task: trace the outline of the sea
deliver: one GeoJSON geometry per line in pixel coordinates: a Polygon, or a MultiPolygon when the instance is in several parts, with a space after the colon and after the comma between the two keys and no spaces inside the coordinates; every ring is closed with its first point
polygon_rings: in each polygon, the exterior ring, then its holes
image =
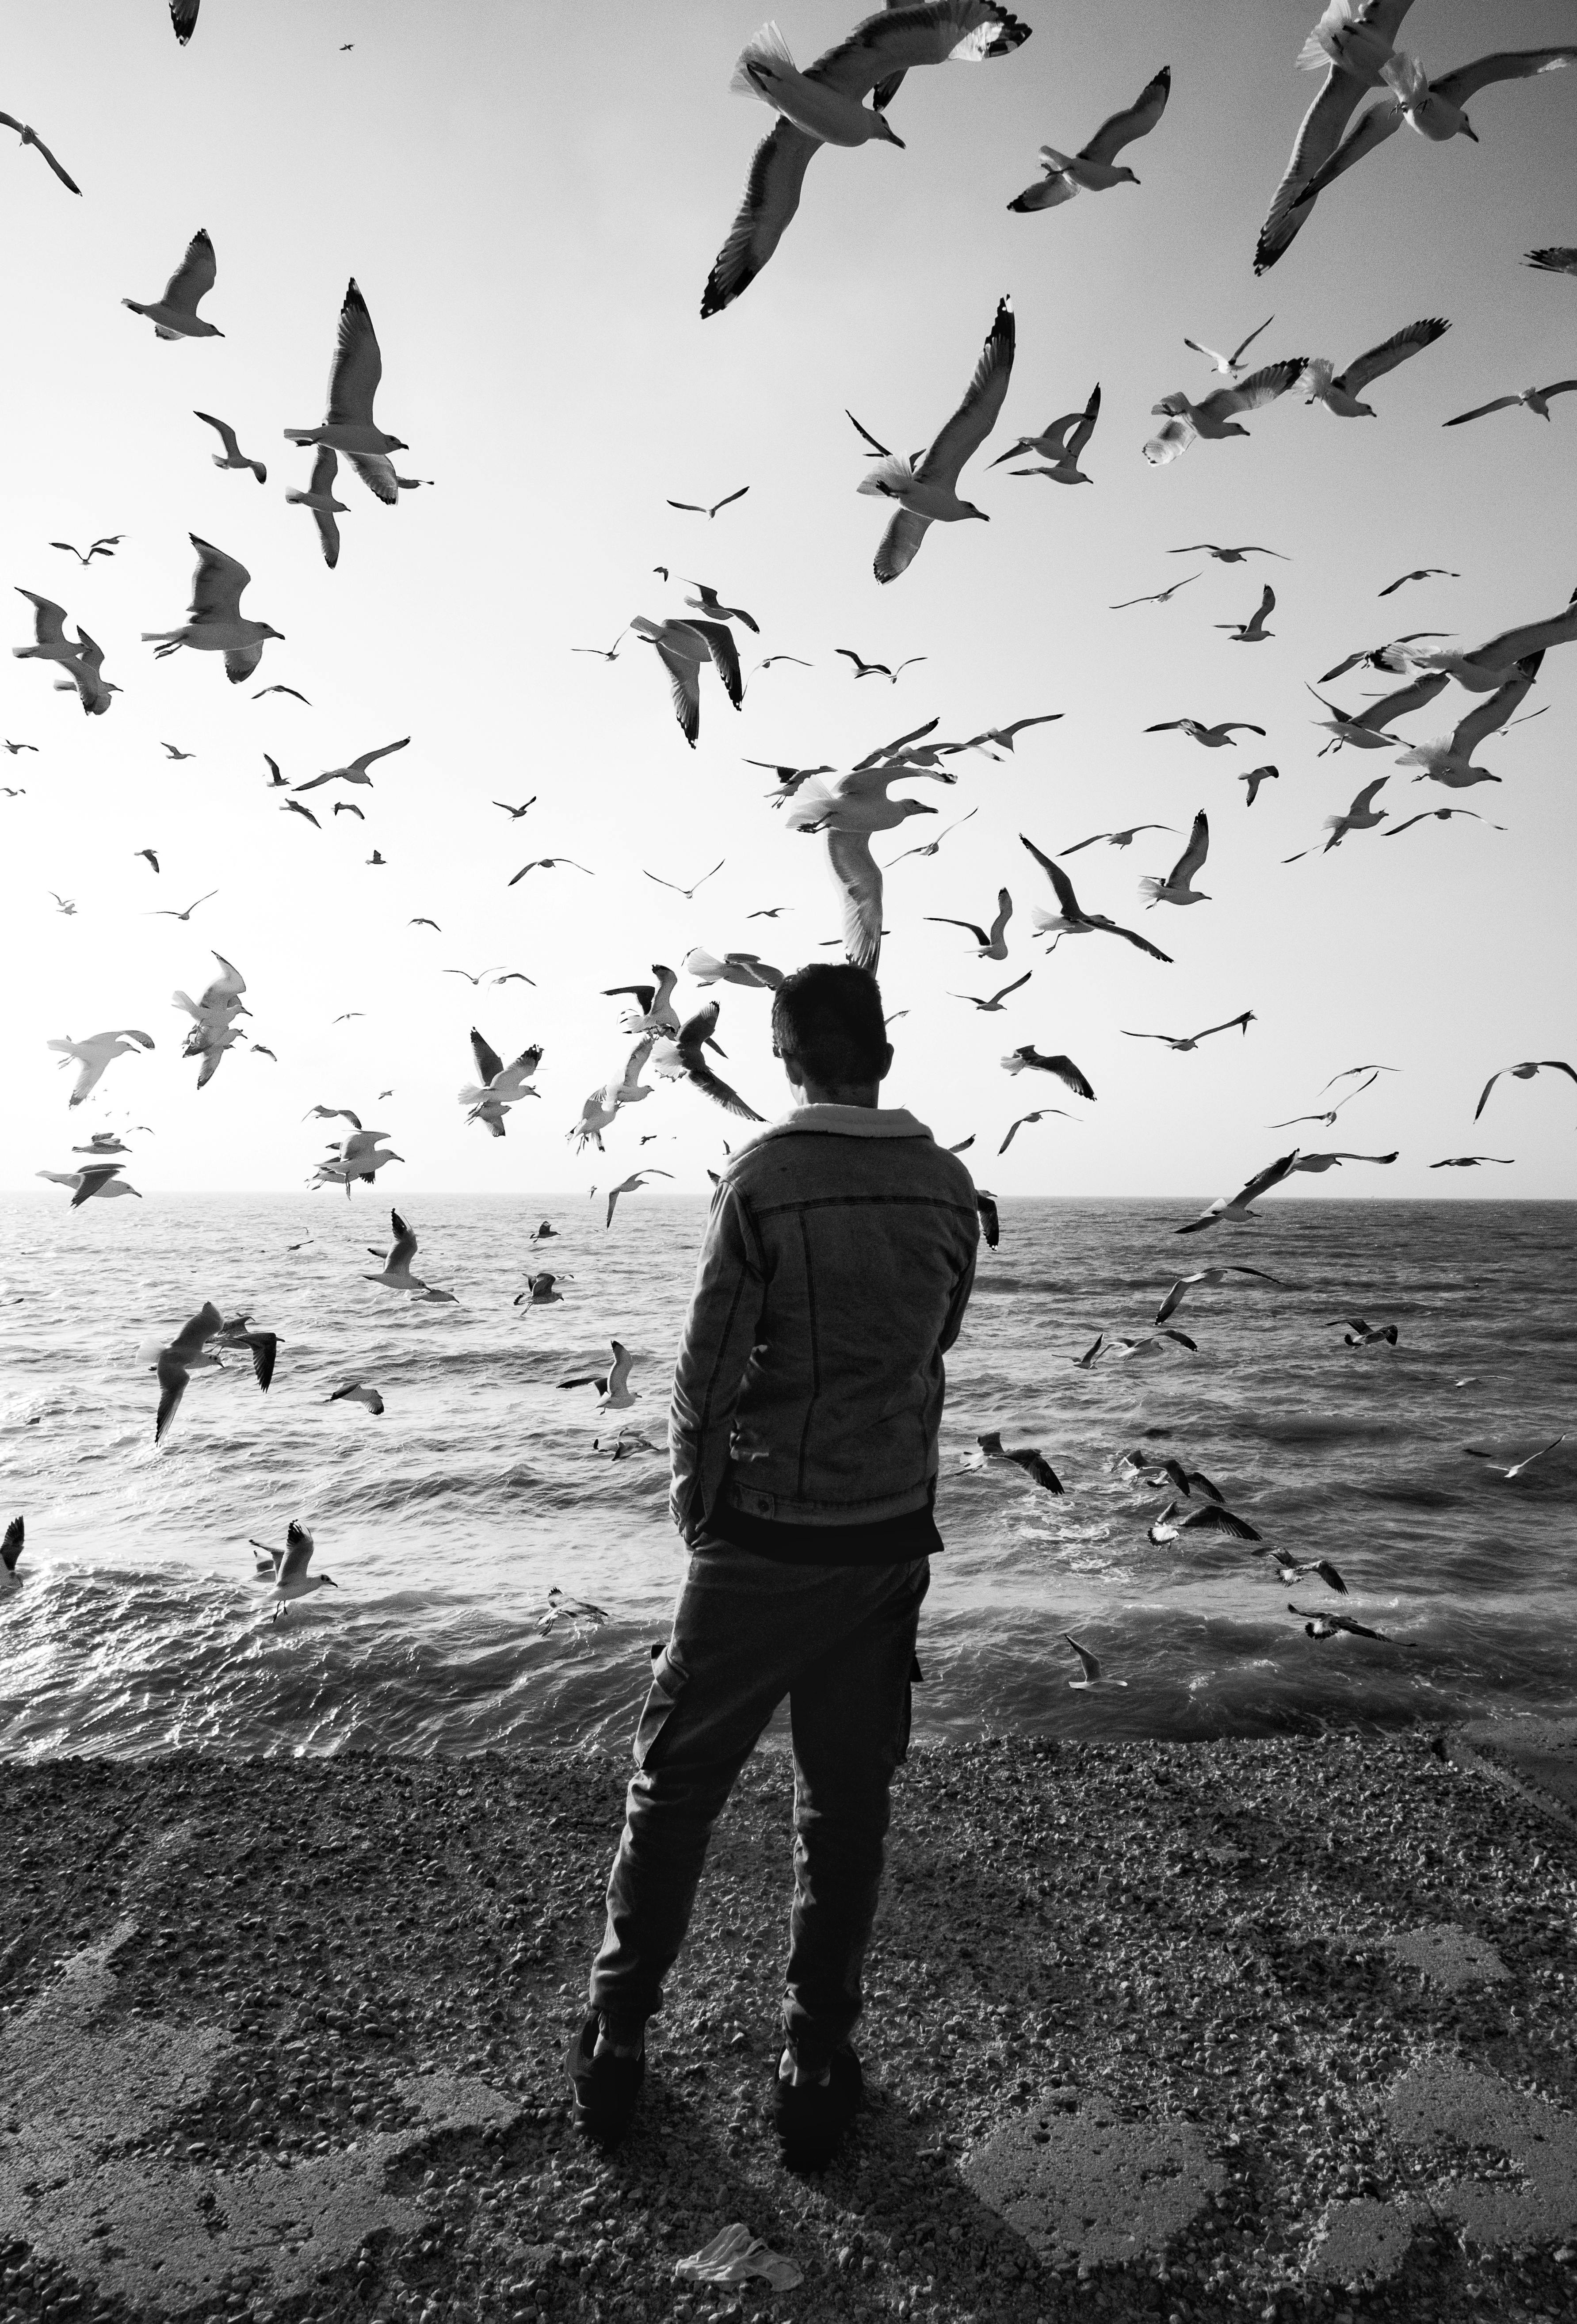
{"type": "MultiPolygon", "coordinates": [[[[610,1229],[602,1196],[410,1195],[423,1274],[456,1292],[456,1305],[415,1305],[366,1280],[389,1219],[385,1201],[295,1194],[158,1196],[71,1210],[53,1193],[0,1199],[0,1521],[23,1515],[27,1544],[12,1582],[0,1578],[0,1743],[12,1759],[207,1747],[238,1755],[362,1750],[458,1755],[522,1743],[626,1749],[686,1562],[667,1515],[666,1391],[707,1211],[704,1201],[645,1192],[622,1197],[610,1229]],[[152,1355],[206,1299],[280,1335],[277,1371],[265,1396],[243,1352],[195,1377],[160,1447],[152,1355]],[[292,1518],[314,1535],[314,1568],[334,1579],[277,1620],[250,1543],[281,1544],[292,1518]],[[632,1350],[634,1405],[613,1415],[565,1378],[605,1370],[611,1337],[632,1350]],[[514,1305],[528,1271],[553,1269],[561,1303],[514,1305]],[[351,1380],[380,1391],[383,1416],[332,1393],[351,1380]],[[556,1616],[552,1590],[592,1610],[556,1616]]],[[[1445,1725],[1470,1716],[1577,1710],[1577,1204],[1270,1199],[1258,1224],[1174,1240],[1195,1204],[1174,1200],[1006,1200],[949,1370],[937,1516],[944,1540],[922,1618],[916,1737],[1210,1738],[1445,1725]],[[1156,1545],[1147,1530],[1171,1497],[1141,1467],[1169,1453],[1211,1478],[1262,1545],[1197,1534],[1156,1545]],[[1075,1363],[1099,1331],[1142,1341],[1176,1273],[1228,1260],[1268,1271],[1191,1290],[1172,1322],[1193,1337],[1075,1363]],[[988,1430],[1042,1452],[1066,1489],[1056,1497],[1015,1467],[968,1465],[988,1430]],[[1277,1561],[1330,1561],[1348,1587],[1279,1579],[1277,1561]],[[1305,1617],[1335,1612],[1382,1635],[1309,1637],[1305,1617]],[[1087,1645],[1113,1684],[1085,1690],[1065,1633],[1087,1645]],[[1349,1318],[1397,1326],[1397,1344],[1344,1345],[1349,1318]],[[1563,1434],[1521,1476],[1504,1470],[1563,1434]]]]}

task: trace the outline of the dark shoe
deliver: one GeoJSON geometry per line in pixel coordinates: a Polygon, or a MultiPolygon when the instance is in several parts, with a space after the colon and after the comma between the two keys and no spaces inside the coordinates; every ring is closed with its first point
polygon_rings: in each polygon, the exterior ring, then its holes
{"type": "Polygon", "coordinates": [[[647,2069],[643,2048],[639,2057],[594,2054],[602,2023],[598,2013],[590,2013],[570,2045],[567,2060],[574,2093],[574,2118],[576,2128],[603,2145],[615,2144],[627,2131],[647,2069]]]}
{"type": "Polygon", "coordinates": [[[831,2161],[862,2101],[863,2089],[860,2060],[846,2043],[832,2052],[825,2080],[793,2080],[794,2052],[785,2049],[772,2094],[772,2117],[785,2164],[791,2170],[818,2170],[831,2161]]]}

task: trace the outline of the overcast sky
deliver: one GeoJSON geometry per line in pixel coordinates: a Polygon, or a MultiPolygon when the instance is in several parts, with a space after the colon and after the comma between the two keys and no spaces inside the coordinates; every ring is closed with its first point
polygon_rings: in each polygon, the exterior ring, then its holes
{"type": "MultiPolygon", "coordinates": [[[[207,0],[189,50],[177,50],[162,0],[76,0],[13,21],[0,105],[34,124],[83,187],[79,202],[5,136],[6,574],[88,625],[121,693],[92,720],[39,663],[4,659],[0,733],[38,751],[0,759],[1,861],[0,1185],[31,1186],[94,1126],[146,1122],[129,1176],[145,1190],[300,1185],[324,1148],[311,1103],[353,1106],[407,1157],[387,1187],[558,1190],[655,1162],[694,1190],[737,1130],[690,1089],[665,1084],[578,1162],[565,1134],[629,1046],[600,990],[701,945],[798,965],[839,926],[818,841],[786,831],[748,757],[840,765],[935,715],[947,736],[1055,709],[1005,764],[963,758],[955,789],[900,785],[969,824],[889,879],[881,978],[899,1054],[890,1087],[1001,1194],[1213,1194],[1283,1150],[1328,1076],[1369,1060],[1397,1066],[1305,1145],[1403,1152],[1395,1168],[1303,1182],[1313,1194],[1571,1195],[1577,1090],[1559,1077],[1502,1084],[1475,1126],[1477,1093],[1497,1066],[1573,1053],[1571,880],[1577,647],[1551,653],[1521,725],[1481,752],[1502,781],[1452,794],[1397,769],[1380,804],[1481,812],[1285,864],[1390,758],[1319,752],[1307,683],[1348,650],[1416,627],[1483,638],[1563,607],[1577,577],[1577,396],[1442,433],[1452,412],[1577,370],[1577,281],[1524,267],[1530,246],[1577,239],[1577,70],[1488,89],[1471,106],[1480,143],[1398,135],[1326,197],[1281,265],[1256,282],[1253,240],[1315,82],[1294,69],[1314,0],[1115,0],[1097,10],[1022,5],[1035,36],[1008,60],[911,74],[891,112],[906,147],[822,152],[777,256],[733,309],[703,325],[698,298],[769,115],[727,88],[762,0],[558,7],[380,0],[207,0]],[[1293,395],[1161,471],[1139,456],[1157,396],[1211,385],[1185,334],[1228,347],[1272,314],[1254,355],[1351,357],[1413,319],[1440,314],[1450,334],[1372,390],[1379,418],[1343,422],[1293,395]],[[1018,317],[1018,360],[1000,434],[964,480],[992,521],[933,530],[911,571],[881,589],[870,563],[883,526],[844,408],[902,449],[927,441],[958,400],[1003,292],[1018,317]],[[309,517],[282,498],[311,464],[281,432],[318,420],[340,300],[355,274],[384,353],[379,416],[431,487],[383,508],[341,468],[343,551],[328,573],[309,517]],[[685,747],[655,656],[632,639],[613,665],[569,650],[682,606],[681,574],[711,583],[761,624],[745,651],[804,655],[753,678],[741,715],[706,675],[699,748],[685,747]],[[1017,835],[1048,849],[1139,820],[1186,826],[1202,806],[1212,821],[1205,905],[1144,913],[1136,885],[1181,845],[1162,834],[1072,859],[1080,899],[1151,934],[1174,966],[1096,936],[1045,954],[1028,920],[1049,892],[1017,835]],[[1071,150],[1167,62],[1174,89],[1158,130],[1127,155],[1143,183],[1032,217],[1009,214],[1045,140],[1071,150]],[[247,610],[283,631],[253,684],[231,687],[217,658],[140,643],[184,618],[196,531],[252,569],[247,610]],[[243,968],[263,1058],[234,1049],[199,1096],[170,992],[206,982],[215,946],[243,968]],[[493,1141],[456,1104],[474,1022],[504,1055],[544,1044],[540,1092],[493,1141]],[[1010,438],[1081,404],[1099,380],[1103,407],[1077,491],[985,471],[1010,438]],[[165,344],[120,299],[154,299],[198,226],[217,245],[216,340],[165,344]],[[315,833],[264,788],[265,751],[296,780],[410,735],[315,833]],[[156,1037],[74,1114],[45,1041],[118,1025],[156,1037]],[[1073,1055],[1099,1093],[1093,1106],[998,1063],[1019,1042],[1073,1055]],[[926,914],[988,918],[1004,883],[1017,906],[1002,966],[926,914]],[[1219,752],[1142,729],[1181,714],[1266,726],[1219,752]],[[269,479],[216,470],[195,406],[228,419],[269,479]],[[1250,1008],[1258,1022],[1180,1056],[1123,1029],[1191,1032],[1250,1008]],[[1168,552],[1197,540],[1267,543],[1289,561],[1229,567],[1168,552]],[[1268,576],[1278,596],[1268,644],[1240,647],[1214,624],[1247,616],[1268,576]],[[853,679],[835,647],[924,661],[898,683],[853,679]],[[119,554],[88,570],[48,543],[118,532],[119,554]],[[1516,1157],[1515,1170],[1429,1174],[1430,1161],[1473,1150],[1516,1157]],[[1031,1128],[995,1157],[1013,1116],[1051,1102],[1079,1116],[1031,1128]],[[963,1002],[1033,968],[1032,982],[991,1018],[963,1002]],[[442,970],[501,964],[537,981],[477,989],[442,970]],[[564,853],[591,866],[507,883],[529,857],[564,853]],[[1281,770],[1249,811],[1235,776],[1264,759],[1281,770]],[[751,486],[715,523],[668,509],[751,486]],[[1427,564],[1461,573],[1377,598],[1400,572],[1427,564]],[[1199,569],[1171,604],[1108,609],[1199,569]],[[642,876],[689,882],[724,857],[691,905],[642,876]],[[188,924],[148,915],[217,888],[188,924]]],[[[1416,0],[1406,39],[1434,68],[1577,34],[1570,0],[1416,0]]],[[[763,994],[720,987],[725,1072],[764,1114],[781,1109],[763,994]]],[[[777,22],[803,64],[853,21],[833,0],[782,0],[777,22]]],[[[1470,706],[1455,687],[1407,730],[1436,734],[1470,706]]],[[[890,860],[936,820],[877,843],[890,860]]]]}

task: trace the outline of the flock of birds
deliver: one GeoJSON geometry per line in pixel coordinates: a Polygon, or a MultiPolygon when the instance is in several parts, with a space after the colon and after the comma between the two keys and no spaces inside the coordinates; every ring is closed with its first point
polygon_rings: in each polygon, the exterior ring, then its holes
{"type": "MultiPolygon", "coordinates": [[[[775,116],[752,160],[742,205],[704,286],[702,318],[719,315],[751,288],[790,226],[821,148],[902,143],[889,114],[907,73],[947,62],[1010,63],[1031,32],[1000,0],[890,0],[802,71],[775,24],[766,24],[736,60],[731,88],[775,116]]],[[[1411,0],[1331,0],[1297,61],[1321,78],[1254,248],[1256,272],[1273,268],[1336,183],[1405,124],[1428,143],[1478,137],[1465,107],[1484,88],[1551,74],[1577,61],[1577,42],[1494,54],[1434,76],[1397,44],[1411,0]]],[[[1577,641],[1577,590],[1570,602],[1463,649],[1421,631],[1357,648],[1312,685],[1327,751],[1381,752],[1451,792],[1501,781],[1475,754],[1516,718],[1550,650],[1577,641]],[[1454,685],[1472,699],[1447,733],[1417,742],[1397,729],[1454,685]],[[1403,681],[1367,706],[1345,710],[1321,690],[1360,669],[1403,681]]],[[[949,739],[931,717],[848,767],[766,762],[784,829],[818,841],[839,904],[844,956],[874,971],[880,961],[888,872],[910,855],[932,858],[976,808],[882,863],[872,842],[939,808],[894,785],[955,786],[971,758],[1002,762],[1022,734],[1061,717],[1047,710],[949,739]]],[[[577,1151],[598,1151],[621,1115],[669,1079],[747,1123],[763,1117],[716,1069],[719,1000],[678,1003],[679,981],[771,991],[783,973],[756,953],[699,946],[603,995],[620,1003],[628,1047],[566,1132],[577,1151]]],[[[1248,436],[1244,420],[1295,391],[1337,420],[1375,417],[1374,383],[1440,342],[1450,323],[1429,315],[1342,363],[1301,353],[1248,366],[1270,317],[1227,353],[1186,338],[1218,385],[1160,396],[1143,458],[1160,466],[1204,444],[1248,436]]],[[[960,488],[964,470],[993,438],[1010,392],[1016,349],[1014,313],[1001,299],[963,396],[927,447],[905,456],[849,415],[869,465],[857,491],[886,504],[872,569],[881,585],[899,580],[936,525],[990,519],[960,488]]],[[[394,457],[410,447],[376,420],[383,355],[366,300],[353,278],[340,309],[324,420],[282,431],[312,462],[284,498],[309,514],[326,566],[339,564],[341,466],[386,505],[432,479],[401,475],[394,457]]],[[[696,745],[708,670],[736,711],[757,672],[803,657],[769,652],[746,677],[737,632],[761,636],[757,615],[708,582],[682,578],[682,612],[632,615],[610,645],[574,649],[611,666],[632,638],[660,663],[684,742],[696,745]]],[[[161,658],[183,650],[218,654],[233,686],[253,678],[279,630],[242,609],[253,576],[231,552],[193,533],[197,563],[186,621],[142,634],[161,658]]],[[[1038,177],[1008,205],[1026,216],[1140,182],[1120,155],[1163,130],[1173,76],[1164,66],[1076,150],[1042,146],[1038,177]]],[[[1080,901],[1065,863],[1102,844],[1120,853],[1163,825],[1139,823],[1081,836],[1052,851],[1020,835],[1049,891],[1027,915],[1034,940],[1108,936],[1165,966],[1173,956],[1148,935],[1080,901]]],[[[265,1394],[275,1371],[278,1335],[208,1303],[166,1343],[148,1351],[160,1389],[153,1437],[161,1443],[193,1375],[239,1351],[265,1394]]],[[[51,596],[25,587],[33,635],[14,655],[49,665],[88,717],[106,716],[121,689],[89,630],[51,596]]],[[[274,1056],[249,1030],[244,974],[219,952],[198,997],[174,993],[200,1092],[234,1047],[274,1056]]],[[[1178,1492],[1149,1528],[1152,1542],[1223,1536],[1275,1556],[1204,1476],[1170,1459],[1156,1472],[1136,1453],[1119,1464],[1128,1477],[1178,1492]]],[[[1099,383],[1084,401],[992,456],[1014,478],[1083,486],[1102,407],[1099,383]]],[[[321,808],[364,821],[377,763],[410,747],[406,735],[294,783],[264,754],[278,808],[321,831],[321,808]]],[[[223,336],[201,311],[219,280],[214,242],[199,228],[159,297],[122,302],[169,343],[223,336]]],[[[502,1140],[513,1109],[539,1096],[540,1044],[508,1059],[473,1027],[473,1074],[457,1092],[466,1121],[502,1140]]],[[[1395,1162],[1397,1154],[1293,1148],[1176,1230],[1192,1235],[1252,1219],[1259,1199],[1298,1174],[1395,1162]]],[[[1169,1321],[1193,1289],[1264,1270],[1222,1265],[1178,1277],[1143,1334],[1102,1334],[1073,1362],[1084,1369],[1196,1345],[1169,1321]]],[[[346,1121],[310,1180],[351,1193],[403,1157],[352,1109],[314,1105],[310,1118],[346,1121]]],[[[1370,780],[1302,855],[1479,811],[1446,804],[1395,819],[1379,799],[1391,774],[1370,780]]],[[[150,1032],[124,1026],[48,1044],[76,1074],[68,1105],[83,1106],[112,1067],[155,1047],[150,1032]]],[[[1209,815],[1198,810],[1175,862],[1138,883],[1145,911],[1208,904],[1209,815]]],[[[38,1174],[69,1189],[72,1204],[133,1195],[120,1133],[101,1129],[72,1150],[76,1167],[38,1174]]],[[[374,1285],[418,1305],[454,1305],[456,1295],[415,1273],[417,1234],[397,1210],[374,1285]]],[[[968,937],[973,959],[1008,964],[1016,901],[1004,883],[989,910],[927,918],[968,937]]],[[[280,1612],[330,1578],[309,1575],[312,1535],[293,1524],[283,1549],[260,1549],[280,1612]]],[[[1001,1059],[1007,1075],[1044,1074],[1083,1106],[1097,1098],[1074,1059],[1022,1041],[1001,1059]]],[[[1267,732],[1253,721],[1176,715],[1145,730],[1215,752],[1267,732]]],[[[1452,429],[1520,408],[1546,421],[1574,378],[1498,394],[1442,421],[1452,429]]],[[[268,487],[269,468],[222,415],[193,410],[218,444],[213,465],[268,487]]],[[[632,1406],[631,1351],[614,1340],[606,1370],[560,1383],[596,1390],[600,1412],[632,1406]]],[[[1044,1454],[986,1434],[978,1465],[1007,1462],[1048,1493],[1064,1489],[1044,1454]]],[[[1194,1032],[1119,1028],[1180,1054],[1257,1022],[1249,1009],[1194,1032]]],[[[1264,543],[1198,541],[1170,551],[1234,567],[1286,555],[1264,543]]],[[[1364,1065],[1333,1077],[1354,1087],[1302,1120],[1329,1127],[1391,1066],[1364,1065]]],[[[1245,647],[1273,641],[1274,585],[1240,620],[1215,624],[1245,647]]],[[[840,645],[852,683],[898,683],[925,655],[882,662],[840,645]]],[[[1034,973],[1029,967],[988,991],[954,995],[980,1014],[1001,1014],[1034,973]]],[[[85,572],[116,555],[123,535],[51,544],[85,572]]],[[[1475,1122],[1501,1076],[1577,1075],[1564,1058],[1508,1064],[1484,1086],[1475,1122]]],[[[711,526],[751,490],[747,482],[713,502],[671,499],[670,508],[711,526]]],[[[29,124],[0,115],[73,196],[80,188],[29,124]]],[[[447,967],[476,990],[535,982],[522,969],[447,967]]],[[[595,875],[595,865],[542,854],[509,876],[595,875]]],[[[1577,248],[1551,245],[1526,254],[1541,273],[1577,275],[1577,248]]],[[[1343,1318],[1348,1346],[1396,1345],[1397,1327],[1343,1318]]],[[[669,1173],[647,1165],[605,1190],[608,1231],[619,1200],[669,1173]]],[[[515,1300],[529,1308],[559,1302],[558,1277],[537,1270],[515,1300]]],[[[1307,1617],[1310,1636],[1379,1636],[1344,1615],[1307,1617]]],[[[1333,1566],[1277,1560],[1285,1582],[1314,1577],[1345,1595],[1333,1566]]],[[[330,1397],[383,1412],[377,1387],[351,1379],[330,1397]]],[[[1113,608],[1167,604],[1203,567],[1113,608]]],[[[1043,1105],[1008,1123],[999,1155],[1024,1130],[1068,1109],[1043,1105]]],[[[1120,1684],[1072,1637],[1084,1686],[1120,1684]]],[[[1248,808],[1280,770],[1267,761],[1240,775],[1248,808]]],[[[1432,1162],[1441,1170],[1508,1164],[1512,1157],[1465,1152],[1432,1162]]],[[[171,0],[177,40],[193,37],[198,0],[171,0]]],[[[724,867],[721,861],[687,885],[646,872],[687,902],[724,867]]],[[[1379,592],[1460,576],[1442,567],[1417,567],[1379,592]]],[[[613,1459],[656,1446],[622,1430],[606,1446],[613,1459]]],[[[985,1240],[999,1240],[995,1197],[979,1190],[985,1240]]],[[[495,800],[512,831],[536,802],[495,800]]],[[[20,1517],[5,1538],[8,1573],[23,1541],[20,1517]]],[[[566,1599],[547,1615],[595,1616],[602,1610],[566,1599]]],[[[218,890],[164,915],[186,924],[218,890]]],[[[5,738],[13,760],[36,745],[5,738]]],[[[136,851],[161,877],[157,848],[136,851]]]]}

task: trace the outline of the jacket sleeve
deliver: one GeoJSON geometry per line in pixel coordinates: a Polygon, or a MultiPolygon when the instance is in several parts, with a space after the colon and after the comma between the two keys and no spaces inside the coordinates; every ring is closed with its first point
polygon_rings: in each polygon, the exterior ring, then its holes
{"type": "Polygon", "coordinates": [[[687,1543],[694,1540],[716,1501],[729,1468],[731,1432],[747,1362],[757,1338],[767,1287],[760,1241],[739,1194],[725,1181],[715,1198],[676,1366],[669,1430],[671,1469],[669,1504],[675,1524],[687,1543]]]}

